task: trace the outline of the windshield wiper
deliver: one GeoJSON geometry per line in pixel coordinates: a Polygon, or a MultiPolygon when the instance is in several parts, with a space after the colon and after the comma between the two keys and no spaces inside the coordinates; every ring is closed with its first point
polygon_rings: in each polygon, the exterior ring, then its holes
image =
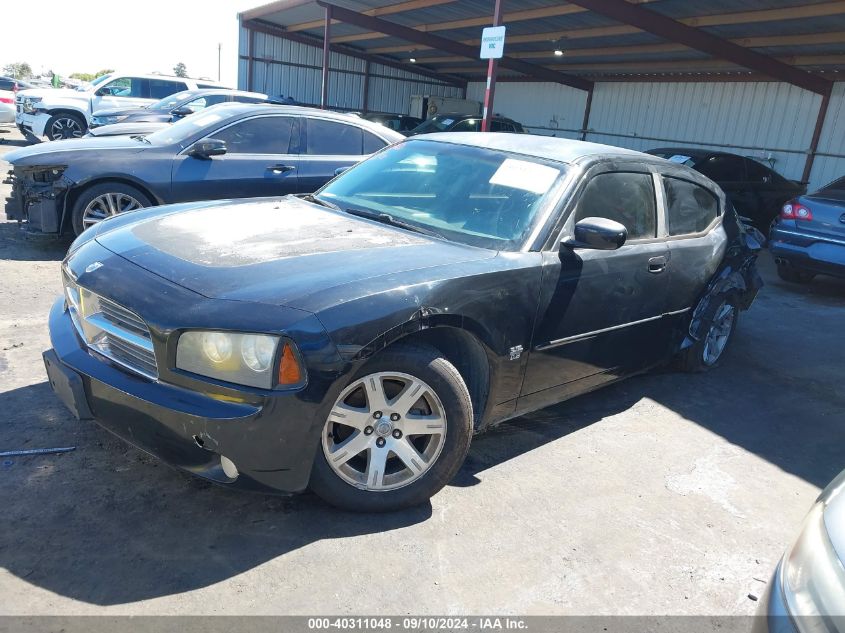
{"type": "Polygon", "coordinates": [[[313,194],[308,194],[303,196],[302,195],[302,199],[337,211],[343,210],[336,204],[327,200],[322,199],[317,197],[313,194]]]}
{"type": "Polygon", "coordinates": [[[396,218],[388,213],[352,208],[345,208],[344,211],[352,215],[372,220],[422,234],[443,239],[446,239],[444,235],[428,228],[421,227],[415,224],[396,218]]]}

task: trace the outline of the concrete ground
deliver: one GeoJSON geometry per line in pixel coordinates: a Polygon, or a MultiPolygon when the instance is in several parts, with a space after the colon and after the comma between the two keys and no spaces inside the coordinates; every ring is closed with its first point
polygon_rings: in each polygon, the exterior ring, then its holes
{"type": "MultiPolygon", "coordinates": [[[[754,611],[769,576],[820,489],[845,466],[845,444],[842,440],[845,373],[845,283],[825,277],[801,287],[780,282],[766,253],[760,264],[767,285],[750,311],[743,314],[733,346],[722,367],[706,374],[651,373],[511,422],[474,441],[467,462],[457,478],[425,507],[395,515],[367,516],[339,513],[311,495],[283,498],[234,493],[184,476],[121,442],[92,423],[77,423],[54,397],[45,379],[40,352],[48,347],[47,312],[60,289],[59,266],[68,242],[35,243],[24,240],[15,224],[0,222],[0,450],[76,446],[67,454],[0,459],[0,614],[748,614],[754,611]]],[[[22,140],[15,133],[1,134],[0,155],[22,140]]]]}

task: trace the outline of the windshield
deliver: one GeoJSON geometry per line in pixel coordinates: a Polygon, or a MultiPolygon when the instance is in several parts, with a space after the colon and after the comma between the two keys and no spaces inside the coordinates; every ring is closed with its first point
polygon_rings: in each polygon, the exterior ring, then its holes
{"type": "Polygon", "coordinates": [[[564,164],[489,149],[432,141],[412,140],[388,148],[343,174],[315,194],[346,211],[364,211],[374,214],[387,214],[398,222],[411,224],[459,242],[499,250],[517,250],[525,240],[541,210],[548,201],[549,193],[566,169],[564,164]]]}
{"type": "Polygon", "coordinates": [[[202,128],[224,120],[224,114],[228,112],[224,103],[217,106],[211,106],[200,113],[194,114],[153,133],[145,138],[154,145],[167,145],[184,141],[202,128]],[[215,112],[221,106],[225,109],[219,113],[215,112]]]}
{"type": "Polygon", "coordinates": [[[648,153],[655,156],[680,164],[688,166],[693,166],[697,160],[683,153],[674,152],[650,151],[648,153]]]}
{"type": "Polygon", "coordinates": [[[78,91],[86,91],[93,87],[95,87],[102,83],[111,77],[110,73],[98,77],[89,82],[84,82],[75,89],[78,91]]]}
{"type": "Polygon", "coordinates": [[[441,132],[445,131],[455,123],[456,118],[447,116],[436,116],[425,121],[412,130],[414,134],[419,134],[441,132]]]}
{"type": "Polygon", "coordinates": [[[173,109],[184,100],[188,98],[193,94],[192,91],[182,91],[164,98],[148,106],[148,110],[163,111],[168,111],[173,109]]]}

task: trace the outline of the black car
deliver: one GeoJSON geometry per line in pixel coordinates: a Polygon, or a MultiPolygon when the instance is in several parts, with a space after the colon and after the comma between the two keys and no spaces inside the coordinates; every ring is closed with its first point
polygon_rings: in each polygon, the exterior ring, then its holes
{"type": "Polygon", "coordinates": [[[750,219],[754,227],[766,235],[785,202],[806,192],[806,184],[788,180],[772,169],[755,160],[734,154],[694,148],[657,148],[646,153],[692,167],[718,184],[725,192],[739,214],[750,219]]]}
{"type": "Polygon", "coordinates": [[[360,159],[404,137],[384,127],[351,116],[295,106],[220,104],[146,136],[69,139],[60,143],[41,144],[6,153],[5,160],[12,164],[12,197],[7,200],[6,218],[27,222],[28,231],[59,234],[71,228],[77,235],[90,226],[111,215],[164,203],[311,192],[360,159]]]}
{"type": "Polygon", "coordinates": [[[65,296],[56,301],[50,316],[51,350],[44,354],[51,386],[79,418],[93,418],[116,434],[176,466],[230,487],[293,492],[309,487],[335,505],[356,510],[389,510],[423,502],[451,480],[463,462],[473,432],[629,376],[675,357],[681,367],[697,372],[718,365],[735,332],[739,311],[750,306],[761,283],[754,264],[759,245],[745,233],[717,186],[692,170],[634,152],[575,141],[526,135],[439,134],[409,139],[381,151],[309,196],[168,206],[112,218],[85,232],[72,246],[63,265],[65,296]]]}
{"type": "Polygon", "coordinates": [[[393,130],[407,135],[418,126],[423,123],[423,119],[406,115],[398,114],[365,113],[361,115],[362,118],[385,126],[393,130]]]}
{"type": "Polygon", "coordinates": [[[99,110],[93,113],[89,125],[89,129],[111,124],[137,122],[158,122],[171,123],[213,105],[230,102],[249,103],[262,103],[268,101],[268,96],[264,94],[226,89],[199,89],[179,92],[159,100],[145,107],[99,110]]]}
{"type": "Polygon", "coordinates": [[[36,86],[26,81],[6,76],[0,76],[0,90],[9,91],[13,91],[36,88],[36,86]]]}
{"type": "Polygon", "coordinates": [[[784,206],[769,236],[770,249],[776,263],[779,276],[788,282],[808,283],[818,274],[826,274],[845,278],[845,177],[842,177],[814,192],[789,201],[784,206]]]}
{"type": "MultiPolygon", "coordinates": [[[[479,115],[459,114],[439,114],[428,119],[409,132],[410,135],[444,132],[480,132],[482,119],[479,115]]],[[[518,133],[522,135],[525,131],[521,124],[511,119],[496,115],[491,118],[491,132],[518,133]]]]}

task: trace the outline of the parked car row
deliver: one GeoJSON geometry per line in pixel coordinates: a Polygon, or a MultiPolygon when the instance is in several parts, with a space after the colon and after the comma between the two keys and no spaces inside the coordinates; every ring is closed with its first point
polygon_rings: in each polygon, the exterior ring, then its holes
{"type": "Polygon", "coordinates": [[[53,140],[82,137],[88,128],[93,113],[99,110],[132,107],[143,107],[175,93],[191,89],[218,88],[226,87],[217,82],[153,74],[147,75],[138,75],[122,73],[110,73],[99,77],[75,89],[31,89],[18,91],[16,99],[16,122],[21,132],[39,138],[44,137],[53,140]]]}
{"type": "Polygon", "coordinates": [[[6,217],[26,222],[29,231],[58,234],[71,230],[77,234],[108,216],[149,206],[177,202],[314,192],[338,173],[403,136],[387,128],[353,116],[301,107],[262,104],[222,103],[168,125],[148,135],[77,139],[36,145],[7,153],[6,158],[11,164],[12,197],[7,201],[6,217]]]}

